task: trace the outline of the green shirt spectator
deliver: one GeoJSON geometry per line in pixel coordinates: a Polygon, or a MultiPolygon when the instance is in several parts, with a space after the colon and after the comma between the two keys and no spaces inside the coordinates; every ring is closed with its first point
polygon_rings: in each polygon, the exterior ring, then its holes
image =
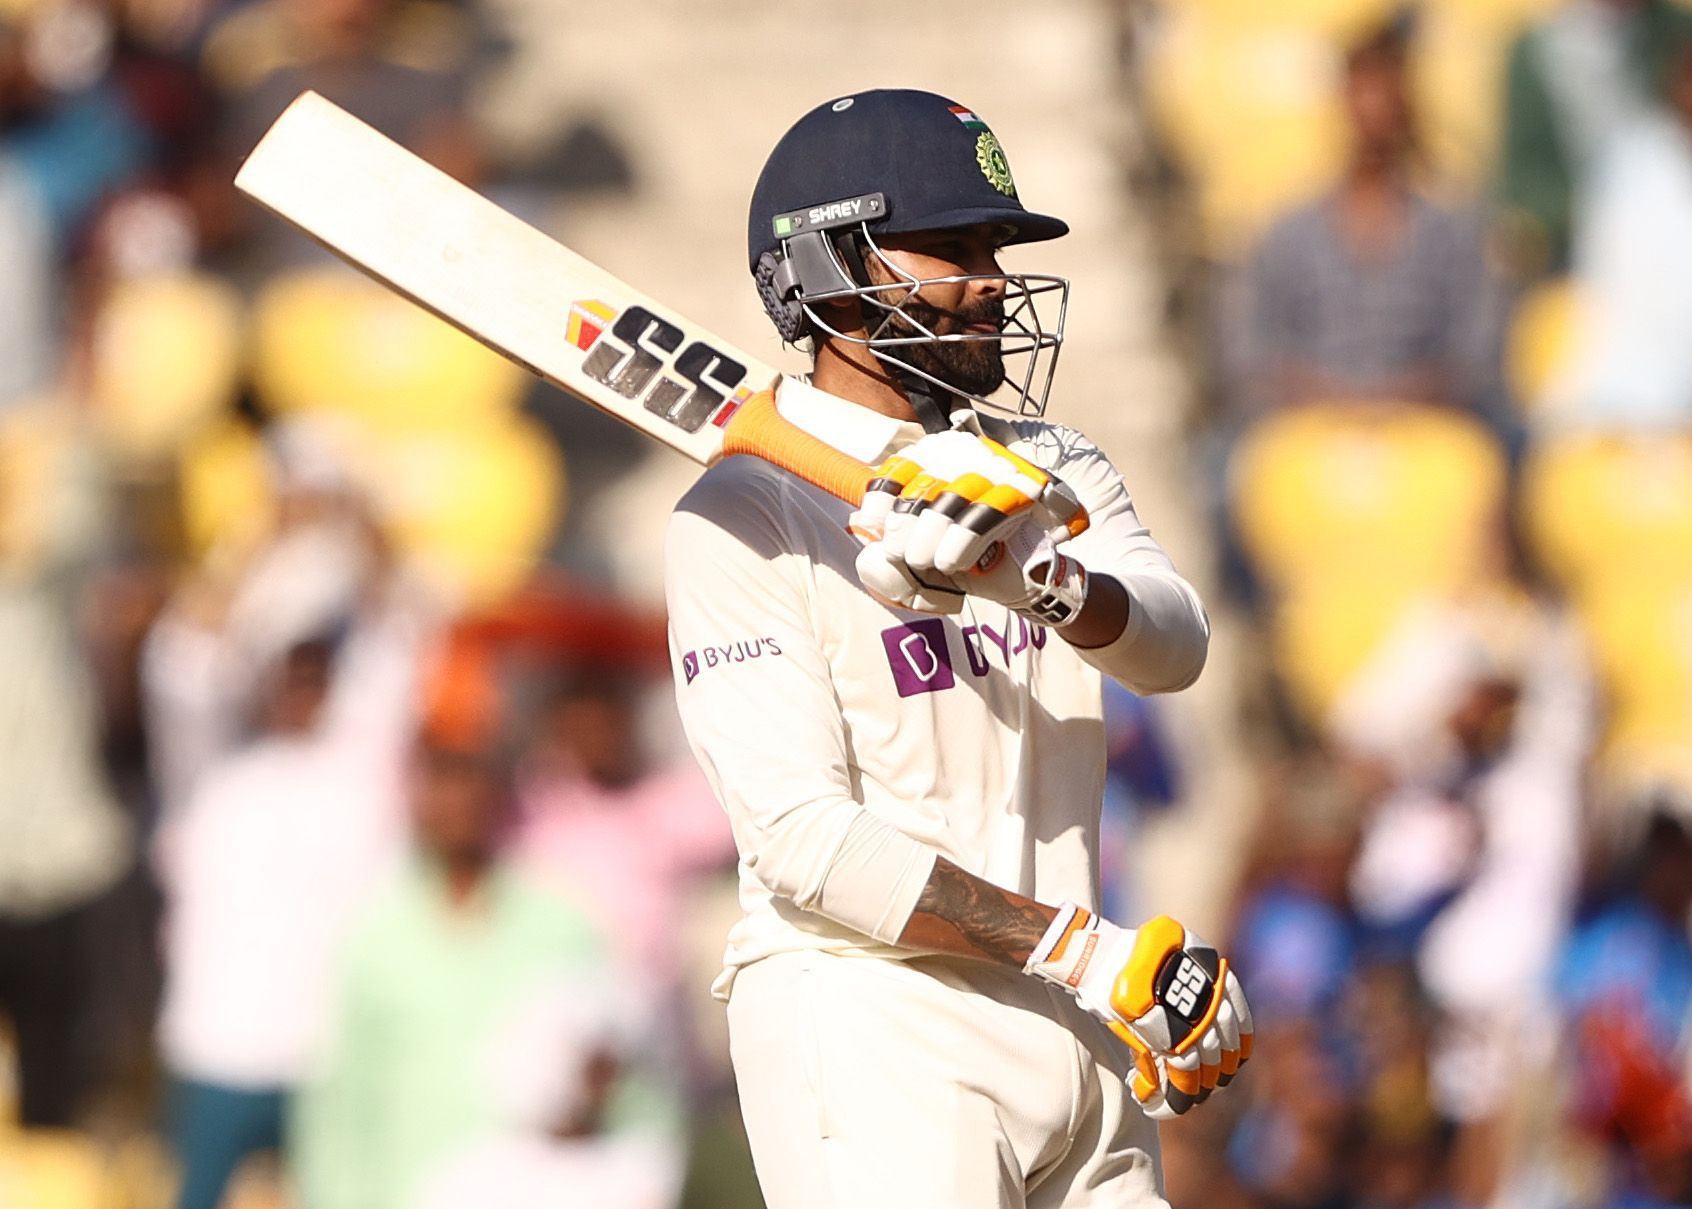
{"type": "Polygon", "coordinates": [[[417,1203],[433,1174],[469,1147],[515,1132],[551,1137],[579,1136],[596,1112],[593,1083],[602,1080],[608,1018],[604,987],[610,981],[598,936],[581,913],[499,865],[491,867],[470,895],[457,902],[449,873],[421,860],[405,872],[374,904],[347,947],[333,1037],[319,1075],[300,1095],[291,1150],[303,1209],[397,1209],[417,1203]]]}

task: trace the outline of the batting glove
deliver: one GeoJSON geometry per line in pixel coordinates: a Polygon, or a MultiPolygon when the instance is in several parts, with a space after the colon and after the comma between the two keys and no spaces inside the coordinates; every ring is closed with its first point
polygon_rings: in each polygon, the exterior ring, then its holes
{"type": "Polygon", "coordinates": [[[1065,904],[1026,963],[1025,972],[1061,985],[1132,1050],[1136,1067],[1129,1080],[1130,1091],[1149,1117],[1162,1121],[1186,1112],[1232,1079],[1251,1053],[1253,1032],[1250,1010],[1238,979],[1215,949],[1168,916],[1156,916],[1137,929],[1123,929],[1074,904],[1065,904]]]}
{"type": "Polygon", "coordinates": [[[856,562],[860,580],[871,593],[895,605],[935,612],[958,612],[965,594],[993,600],[1044,625],[1061,628],[1079,614],[1087,592],[1086,572],[1078,561],[1059,552],[1058,543],[1086,528],[1086,514],[1075,495],[1061,480],[991,440],[956,430],[928,435],[882,464],[848,526],[867,543],[856,562]]]}

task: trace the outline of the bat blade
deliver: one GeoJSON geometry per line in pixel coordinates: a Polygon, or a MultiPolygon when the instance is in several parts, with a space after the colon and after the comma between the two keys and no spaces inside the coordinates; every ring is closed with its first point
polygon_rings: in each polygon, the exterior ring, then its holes
{"type": "MultiPolygon", "coordinates": [[[[704,465],[724,455],[725,434],[742,405],[778,384],[779,372],[665,307],[437,169],[315,92],[298,96],[251,152],[236,177],[237,188],[364,272],[543,378],[704,465]]],[[[767,438],[784,436],[780,422],[765,424],[767,438]]]]}

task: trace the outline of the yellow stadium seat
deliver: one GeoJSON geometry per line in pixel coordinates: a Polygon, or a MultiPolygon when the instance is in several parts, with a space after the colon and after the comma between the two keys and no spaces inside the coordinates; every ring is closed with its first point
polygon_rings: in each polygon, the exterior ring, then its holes
{"type": "Polygon", "coordinates": [[[200,273],[128,279],[117,283],[103,303],[93,325],[92,391],[99,429],[119,457],[149,461],[168,456],[197,429],[226,409],[233,399],[242,362],[243,313],[236,291],[227,284],[200,273]]]}
{"type": "Polygon", "coordinates": [[[47,404],[0,411],[0,565],[11,569],[33,564],[47,547],[54,527],[51,504],[56,495],[57,480],[67,454],[75,448],[63,408],[47,404]]]}
{"type": "Polygon", "coordinates": [[[1667,779],[1692,790],[1692,434],[1651,436],[1569,435],[1540,446],[1524,469],[1522,504],[1529,540],[1547,570],[1567,588],[1588,632],[1607,709],[1601,768],[1609,782],[1636,789],[1667,779]]]}
{"type": "MultiPolygon", "coordinates": [[[[1195,187],[1207,249],[1219,258],[1236,259],[1276,215],[1331,183],[1347,151],[1339,96],[1345,47],[1404,7],[1395,0],[1166,0],[1145,41],[1148,89],[1157,123],[1195,187]]],[[[1504,63],[1510,44],[1524,23],[1556,7],[1562,0],[1429,0],[1419,7],[1410,71],[1431,187],[1457,201],[1468,202],[1492,170],[1496,154],[1504,63]]]]}
{"type": "Polygon", "coordinates": [[[1571,435],[1542,444],[1524,467],[1522,501],[1527,529],[1538,555],[1550,571],[1579,597],[1609,579],[1676,585],[1692,582],[1692,435],[1678,434],[1649,436],[1571,435]]]}
{"type": "Polygon", "coordinates": [[[1505,459],[1488,430],[1467,415],[1433,407],[1333,404],[1290,409],[1263,419],[1241,442],[1230,465],[1235,517],[1248,556],[1274,596],[1271,626],[1278,667],[1297,705],[1319,719],[1393,626],[1406,605],[1422,596],[1449,597],[1492,578],[1506,487],[1505,459]]]}
{"type": "Polygon", "coordinates": [[[1262,575],[1277,585],[1344,573],[1438,588],[1465,584],[1493,552],[1493,526],[1503,502],[1506,472],[1503,455],[1488,430],[1473,418],[1450,410],[1421,406],[1321,404],[1284,410],[1262,420],[1241,442],[1232,463],[1233,491],[1243,538],[1262,575]]]}
{"type": "Polygon", "coordinates": [[[1310,33],[1342,43],[1362,29],[1387,19],[1400,7],[1400,0],[1283,0],[1279,3],[1265,3],[1261,0],[1166,0],[1165,7],[1173,12],[1195,14],[1221,28],[1232,29],[1284,28],[1310,33]]]}
{"type": "Polygon", "coordinates": [[[522,416],[490,416],[444,432],[411,434],[374,443],[366,469],[370,491],[395,538],[440,584],[473,606],[494,602],[522,585],[531,575],[553,533],[564,506],[564,472],[554,444],[544,432],[522,416]]]}
{"type": "Polygon", "coordinates": [[[66,546],[86,545],[106,522],[97,464],[76,399],[48,395],[0,409],[0,563],[12,574],[24,574],[62,556],[66,546]]]}
{"type": "Polygon", "coordinates": [[[1505,31],[1514,32],[1566,5],[1569,0],[1425,0],[1427,8],[1435,9],[1461,9],[1478,22],[1484,22],[1505,31]]]}
{"type": "MultiPolygon", "coordinates": [[[[352,423],[340,430],[348,485],[367,498],[398,551],[453,597],[469,604],[492,603],[524,583],[545,551],[564,507],[564,472],[555,444],[541,428],[514,411],[467,418],[454,426],[403,432],[379,432],[352,423]]],[[[191,548],[202,555],[221,544],[240,550],[264,535],[276,508],[275,486],[270,457],[261,440],[247,428],[232,424],[207,434],[185,451],[178,472],[185,531],[191,548]]]]}
{"type": "Polygon", "coordinates": [[[1311,31],[1279,27],[1232,28],[1198,14],[1177,12],[1153,40],[1148,65],[1148,86],[1159,125],[1195,186],[1208,246],[1220,257],[1238,256],[1262,227],[1280,211],[1319,190],[1332,179],[1341,162],[1343,149],[1337,94],[1339,58],[1332,42],[1311,31]]]}
{"type": "Polygon", "coordinates": [[[22,1209],[100,1209],[110,1203],[111,1189],[103,1156],[91,1140],[71,1130],[29,1130],[11,1134],[0,1140],[0,1205],[22,1209]]]}
{"type": "Polygon", "coordinates": [[[514,408],[526,384],[523,372],[448,325],[382,287],[347,270],[334,268],[286,274],[270,284],[255,303],[255,377],[262,399],[281,413],[327,409],[355,417],[375,431],[400,433],[455,424],[464,419],[514,408]]]}
{"type": "Polygon", "coordinates": [[[275,506],[270,462],[261,440],[248,426],[231,421],[210,430],[183,449],[178,464],[178,488],[184,533],[189,551],[201,556],[223,541],[243,548],[269,529],[275,506]]]}
{"type": "Polygon", "coordinates": [[[179,1181],[176,1165],[163,1138],[149,1133],[132,1135],[116,1145],[109,1159],[109,1177],[114,1189],[114,1196],[108,1203],[111,1209],[168,1209],[176,1203],[179,1181]]]}
{"type": "Polygon", "coordinates": [[[1456,186],[1465,202],[1484,189],[1495,165],[1504,103],[1504,72],[1509,48],[1533,6],[1545,9],[1547,0],[1432,0],[1419,10],[1412,63],[1413,85],[1423,144],[1431,165],[1441,180],[1456,186]]]}
{"type": "Polygon", "coordinates": [[[1414,594],[1400,583],[1363,577],[1336,577],[1299,586],[1278,602],[1271,615],[1270,630],[1273,661],[1289,699],[1311,720],[1324,719],[1354,677],[1389,636],[1414,594]]]}
{"type": "Polygon", "coordinates": [[[1505,70],[1509,50],[1524,26],[1563,5],[1567,0],[1425,0],[1417,7],[1412,65],[1414,90],[1424,150],[1438,180],[1454,189],[1465,204],[1484,194],[1496,165],[1504,105],[1505,70]]]}
{"type": "Polygon", "coordinates": [[[1692,579],[1680,585],[1622,580],[1597,584],[1578,603],[1594,653],[1596,669],[1606,708],[1607,729],[1600,763],[1608,779],[1627,787],[1644,788],[1657,781],[1671,781],[1692,791],[1692,579]]]}
{"type": "Polygon", "coordinates": [[[1525,410],[1535,411],[1544,403],[1547,390],[1566,369],[1580,326],[1578,294],[1572,280],[1557,278],[1536,285],[1520,299],[1510,330],[1506,355],[1506,368],[1512,393],[1525,410]]]}

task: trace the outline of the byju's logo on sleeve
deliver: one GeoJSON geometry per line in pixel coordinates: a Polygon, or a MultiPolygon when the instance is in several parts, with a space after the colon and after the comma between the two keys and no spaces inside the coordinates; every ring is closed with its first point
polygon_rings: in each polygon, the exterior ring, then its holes
{"type": "Polygon", "coordinates": [[[723,665],[744,663],[767,656],[780,656],[783,652],[774,637],[765,637],[737,641],[726,645],[707,645],[684,653],[681,661],[684,683],[689,685],[703,672],[723,665]]]}
{"type": "Polygon", "coordinates": [[[881,634],[898,694],[901,698],[949,689],[955,685],[956,679],[948,647],[945,625],[941,619],[933,618],[898,625],[884,630],[881,634]]]}

